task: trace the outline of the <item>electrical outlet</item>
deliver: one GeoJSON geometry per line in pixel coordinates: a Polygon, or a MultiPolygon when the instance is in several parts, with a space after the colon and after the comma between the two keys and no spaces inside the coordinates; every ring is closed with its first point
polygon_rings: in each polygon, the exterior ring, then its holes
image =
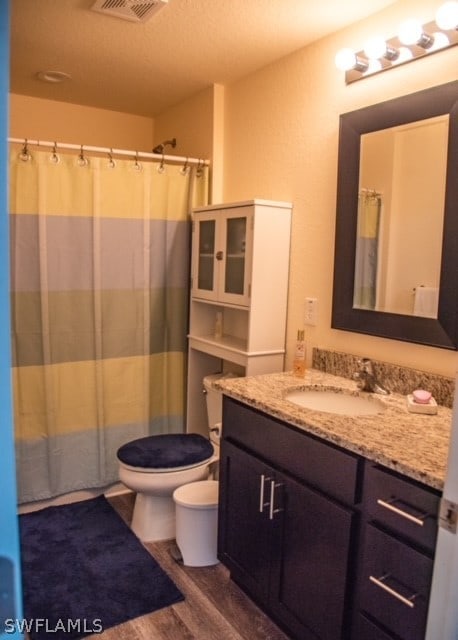
{"type": "Polygon", "coordinates": [[[311,326],[316,326],[318,318],[318,302],[317,298],[306,297],[305,302],[305,309],[304,324],[311,326]]]}

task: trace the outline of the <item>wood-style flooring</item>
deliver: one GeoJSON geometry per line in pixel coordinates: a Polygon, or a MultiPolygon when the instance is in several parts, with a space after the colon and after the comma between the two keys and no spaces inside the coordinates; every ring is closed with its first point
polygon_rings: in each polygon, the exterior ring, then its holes
{"type": "MultiPolygon", "coordinates": [[[[174,545],[173,540],[144,544],[186,597],[184,601],[109,629],[100,634],[87,636],[93,640],[285,640],[289,640],[287,636],[248,598],[230,578],[227,569],[220,564],[210,567],[193,568],[184,566],[173,559],[169,551],[174,545]]],[[[133,496],[129,494],[110,498],[111,504],[125,521],[129,524],[133,505],[133,496]]]]}

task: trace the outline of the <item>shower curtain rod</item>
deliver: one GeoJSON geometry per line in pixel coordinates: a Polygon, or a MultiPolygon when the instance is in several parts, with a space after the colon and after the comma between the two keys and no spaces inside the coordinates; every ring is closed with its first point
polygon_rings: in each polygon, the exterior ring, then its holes
{"type": "Polygon", "coordinates": [[[80,145],[68,143],[64,143],[9,137],[8,143],[27,145],[27,146],[48,147],[57,151],[61,149],[74,150],[82,152],[87,152],[104,153],[119,156],[128,156],[135,160],[140,159],[148,159],[162,161],[192,164],[203,165],[209,165],[209,161],[207,160],[181,156],[157,154],[153,153],[112,148],[87,145],[80,145]]]}

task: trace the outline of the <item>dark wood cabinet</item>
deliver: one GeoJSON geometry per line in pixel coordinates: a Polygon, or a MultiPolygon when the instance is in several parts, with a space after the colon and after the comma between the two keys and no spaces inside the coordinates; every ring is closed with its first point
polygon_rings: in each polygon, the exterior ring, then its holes
{"type": "Polygon", "coordinates": [[[297,638],[316,637],[325,640],[332,640],[342,637],[347,589],[347,580],[352,544],[352,525],[355,515],[352,510],[339,505],[303,484],[282,475],[276,476],[282,496],[280,511],[276,516],[280,523],[280,537],[274,542],[275,546],[272,556],[271,587],[269,603],[271,611],[277,619],[282,621],[297,638]]]}
{"type": "Polygon", "coordinates": [[[223,436],[221,445],[218,556],[229,569],[234,580],[296,640],[424,640],[437,531],[440,493],[240,402],[225,396],[223,403],[223,436]]]}
{"type": "Polygon", "coordinates": [[[270,526],[266,514],[268,492],[270,491],[269,483],[274,473],[273,469],[227,441],[222,448],[220,463],[220,504],[225,504],[219,515],[219,544],[220,558],[230,569],[234,578],[244,586],[256,600],[267,600],[270,574],[270,554],[274,527],[270,526]]]}
{"type": "Polygon", "coordinates": [[[423,640],[425,635],[437,532],[440,497],[439,492],[368,461],[365,472],[362,529],[362,548],[355,610],[356,620],[354,625],[353,640],[361,640],[361,628],[372,630],[367,632],[369,638],[381,638],[389,640],[423,640]]]}
{"type": "MultiPolygon", "coordinates": [[[[310,467],[305,464],[310,455],[309,444],[314,454],[322,450],[322,455],[314,458],[313,465],[320,465],[320,475],[329,455],[334,460],[342,455],[342,464],[356,470],[353,456],[295,431],[284,424],[225,398],[220,469],[219,558],[230,569],[232,577],[294,637],[303,640],[339,640],[346,637],[348,611],[346,607],[351,589],[350,566],[354,552],[356,511],[285,470],[284,465],[298,469],[298,475],[310,476],[310,467]],[[253,424],[259,428],[258,443],[253,440],[253,424]],[[286,449],[293,464],[288,466],[282,454],[286,449]],[[269,453],[263,450],[267,439],[269,443],[269,453]],[[248,435],[244,438],[243,424],[248,435]]],[[[355,487],[347,487],[339,481],[336,492],[355,496],[355,487]]],[[[349,480],[356,483],[356,472],[349,480]]],[[[334,471],[330,467],[327,482],[334,471]]]]}

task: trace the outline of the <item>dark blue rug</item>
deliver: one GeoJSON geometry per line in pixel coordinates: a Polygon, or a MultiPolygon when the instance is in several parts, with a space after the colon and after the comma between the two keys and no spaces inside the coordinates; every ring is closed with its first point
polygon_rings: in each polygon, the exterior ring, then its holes
{"type": "Polygon", "coordinates": [[[103,496],[86,501],[50,508],[19,516],[20,526],[24,608],[24,624],[28,624],[32,640],[71,640],[99,632],[118,624],[183,600],[182,594],[103,496]]]}

